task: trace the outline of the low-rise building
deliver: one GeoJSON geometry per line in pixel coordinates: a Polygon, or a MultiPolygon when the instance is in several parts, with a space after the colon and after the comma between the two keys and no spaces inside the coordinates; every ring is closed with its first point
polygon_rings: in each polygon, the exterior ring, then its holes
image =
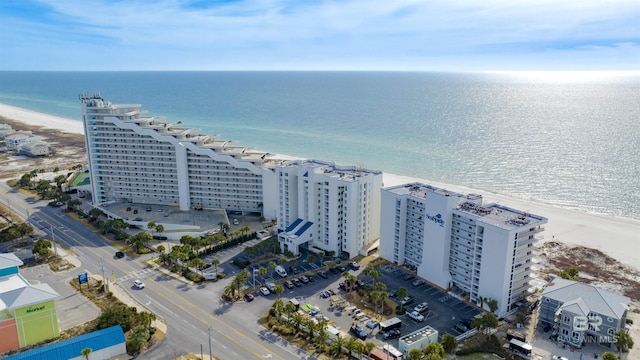
{"type": "Polygon", "coordinates": [[[5,138],[6,146],[11,149],[18,150],[20,146],[26,143],[31,142],[41,142],[41,137],[34,135],[32,131],[12,131],[14,132],[9,132],[5,134],[5,138]]]}
{"type": "Polygon", "coordinates": [[[541,297],[539,323],[544,326],[553,326],[553,332],[559,342],[580,348],[584,343],[597,343],[609,348],[614,348],[614,335],[620,331],[624,331],[630,299],[624,296],[604,290],[595,286],[576,281],[568,280],[557,277],[545,289],[541,297]]]}
{"type": "Polygon", "coordinates": [[[48,144],[42,141],[32,141],[21,144],[18,148],[20,152],[32,157],[45,156],[49,155],[51,153],[50,148],[48,144]]]}
{"type": "Polygon", "coordinates": [[[48,285],[43,283],[33,285],[19,273],[19,267],[24,264],[18,257],[10,253],[0,254],[0,340],[0,353],[20,348],[54,338],[59,336],[58,320],[54,300],[60,296],[48,285]]]}
{"type": "Polygon", "coordinates": [[[428,344],[434,342],[438,342],[438,331],[430,326],[426,326],[418,330],[407,335],[405,335],[399,338],[398,347],[399,351],[406,355],[413,349],[423,350],[428,344]]]}
{"type": "Polygon", "coordinates": [[[0,140],[4,138],[7,133],[9,133],[13,132],[13,130],[11,126],[7,124],[0,124],[0,140]]]}

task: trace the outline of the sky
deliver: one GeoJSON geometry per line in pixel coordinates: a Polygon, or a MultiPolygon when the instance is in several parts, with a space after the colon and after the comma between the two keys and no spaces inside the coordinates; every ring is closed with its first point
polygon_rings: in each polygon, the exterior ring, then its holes
{"type": "Polygon", "coordinates": [[[344,0],[340,1],[300,0],[1,0],[0,5],[0,70],[74,71],[171,70],[338,70],[379,71],[509,71],[532,70],[640,70],[640,0],[344,0]]]}

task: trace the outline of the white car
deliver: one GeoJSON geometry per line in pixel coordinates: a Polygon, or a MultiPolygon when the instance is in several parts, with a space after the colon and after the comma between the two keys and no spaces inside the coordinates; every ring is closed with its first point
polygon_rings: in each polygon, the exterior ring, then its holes
{"type": "Polygon", "coordinates": [[[553,355],[552,359],[555,360],[569,360],[569,359],[563,356],[555,355],[553,355]]]}
{"type": "Polygon", "coordinates": [[[416,311],[411,311],[413,312],[408,313],[408,316],[413,319],[419,322],[420,322],[424,321],[424,317],[423,315],[416,311]]]}
{"type": "Polygon", "coordinates": [[[274,283],[270,282],[266,284],[267,287],[270,292],[273,292],[275,289],[276,285],[274,283]]]}
{"type": "Polygon", "coordinates": [[[428,310],[429,306],[427,302],[423,302],[419,304],[413,309],[413,310],[420,313],[424,312],[424,311],[428,310]]]}
{"type": "Polygon", "coordinates": [[[260,291],[260,293],[264,296],[268,296],[270,293],[269,289],[265,287],[261,287],[259,291],[260,291]]]}
{"type": "Polygon", "coordinates": [[[145,288],[145,284],[140,280],[135,280],[134,282],[134,286],[139,289],[143,289],[145,288]]]}

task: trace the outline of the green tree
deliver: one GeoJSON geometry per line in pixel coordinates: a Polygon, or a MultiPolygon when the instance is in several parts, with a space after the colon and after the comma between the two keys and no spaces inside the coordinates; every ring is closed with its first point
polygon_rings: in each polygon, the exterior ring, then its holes
{"type": "Polygon", "coordinates": [[[139,327],[134,328],[129,337],[126,343],[127,352],[135,353],[141,351],[145,346],[150,336],[150,332],[146,327],[142,326],[137,326],[139,327]]]}
{"type": "Polygon", "coordinates": [[[345,350],[347,350],[348,354],[351,356],[356,347],[358,343],[358,342],[354,337],[350,337],[345,341],[344,346],[345,350]]]}
{"type": "Polygon", "coordinates": [[[423,359],[428,360],[441,360],[444,358],[437,354],[433,353],[429,354],[423,359]]]}
{"type": "Polygon", "coordinates": [[[218,274],[217,267],[220,264],[220,260],[215,258],[211,261],[211,263],[214,267],[214,270],[216,274],[218,274]]]}
{"type": "Polygon", "coordinates": [[[527,317],[523,312],[520,311],[515,314],[515,320],[516,324],[525,324],[527,317]]]}
{"type": "Polygon", "coordinates": [[[263,267],[261,267],[258,269],[258,273],[260,274],[262,280],[261,284],[264,284],[265,278],[266,275],[268,271],[267,268],[263,267]]]}
{"type": "Polygon", "coordinates": [[[372,278],[372,286],[374,286],[375,280],[381,275],[380,272],[380,271],[373,269],[371,270],[370,270],[368,275],[372,278]]]}
{"type": "Polygon", "coordinates": [[[494,313],[498,309],[499,305],[497,300],[493,299],[487,299],[487,304],[491,312],[494,313]]]}
{"type": "Polygon", "coordinates": [[[419,349],[411,349],[407,355],[407,360],[421,360],[423,356],[423,354],[421,350],[419,349]]]}
{"type": "Polygon", "coordinates": [[[482,296],[478,296],[477,299],[477,300],[479,303],[481,309],[484,309],[484,303],[488,300],[487,298],[482,296]]]}
{"type": "Polygon", "coordinates": [[[92,349],[90,348],[85,348],[81,350],[81,355],[87,360],[89,360],[89,356],[92,352],[92,349]]]}
{"type": "Polygon", "coordinates": [[[312,254],[308,255],[306,261],[307,259],[307,262],[311,264],[312,264],[313,262],[314,264],[317,259],[315,255],[312,254]]]}
{"type": "Polygon", "coordinates": [[[440,343],[434,342],[432,343],[427,344],[427,346],[423,349],[423,353],[428,356],[430,354],[435,354],[441,358],[442,358],[446,357],[446,353],[443,347],[440,343]]]}
{"type": "Polygon", "coordinates": [[[290,318],[293,322],[296,333],[299,332],[301,324],[305,319],[300,312],[296,312],[292,314],[290,318]]]}
{"type": "Polygon", "coordinates": [[[371,352],[376,346],[373,342],[367,341],[366,343],[365,341],[365,346],[366,354],[370,354],[371,352]]]}
{"type": "Polygon", "coordinates": [[[453,335],[449,334],[444,334],[441,342],[443,349],[448,353],[452,353],[456,350],[457,346],[457,341],[455,337],[453,335]]]}
{"type": "MultiPolygon", "coordinates": [[[[127,239],[127,243],[135,248],[138,253],[152,241],[152,236],[148,233],[144,232],[140,232],[134,235],[133,235],[127,239]]],[[[175,246],[174,249],[176,248],[175,246]]]]}
{"type": "Polygon", "coordinates": [[[634,343],[632,338],[631,338],[630,334],[625,331],[618,331],[614,336],[614,344],[616,348],[620,354],[629,350],[629,349],[633,348],[634,343]]]}
{"type": "Polygon", "coordinates": [[[32,252],[35,257],[46,258],[48,258],[51,254],[52,243],[50,241],[42,239],[39,239],[32,249],[32,252]]]}
{"type": "Polygon", "coordinates": [[[344,346],[345,342],[344,338],[338,334],[333,340],[331,344],[331,348],[333,353],[336,357],[342,357],[342,350],[344,346]]]}
{"type": "Polygon", "coordinates": [[[165,253],[166,249],[164,245],[159,245],[156,247],[156,251],[161,254],[161,255],[165,253]]]}
{"type": "Polygon", "coordinates": [[[277,266],[275,262],[273,261],[269,261],[267,267],[268,265],[268,269],[271,275],[269,276],[273,277],[273,274],[276,266],[277,266]]]}
{"type": "Polygon", "coordinates": [[[281,295],[284,291],[284,287],[281,285],[276,285],[274,288],[273,292],[280,298],[281,295]]]}
{"type": "Polygon", "coordinates": [[[603,352],[601,359],[604,360],[618,360],[618,356],[611,352],[605,352],[604,354],[603,352]]]}
{"type": "Polygon", "coordinates": [[[158,224],[155,226],[155,230],[158,234],[158,236],[162,236],[161,235],[164,231],[165,230],[163,225],[162,224],[158,224]]]}

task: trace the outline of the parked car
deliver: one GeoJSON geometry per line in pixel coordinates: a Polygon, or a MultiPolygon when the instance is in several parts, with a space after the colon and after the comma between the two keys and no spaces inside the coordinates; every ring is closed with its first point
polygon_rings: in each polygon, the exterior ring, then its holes
{"type": "Polygon", "coordinates": [[[419,313],[421,313],[427,311],[429,308],[429,306],[427,302],[423,302],[419,304],[413,310],[419,313]]]}
{"type": "Polygon", "coordinates": [[[302,286],[302,282],[297,278],[294,278],[291,280],[296,287],[298,287],[302,286]]]}
{"type": "Polygon", "coordinates": [[[337,267],[333,267],[329,269],[332,274],[337,274],[339,273],[339,269],[337,267]]]}
{"type": "Polygon", "coordinates": [[[368,320],[365,325],[366,325],[366,327],[370,329],[374,329],[378,327],[379,327],[379,323],[373,320],[368,320]]]}
{"type": "Polygon", "coordinates": [[[303,275],[304,276],[299,277],[299,280],[304,284],[305,284],[309,283],[309,279],[308,277],[303,275]]]}
{"type": "Polygon", "coordinates": [[[565,356],[553,355],[552,358],[554,360],[568,360],[568,358],[564,357],[565,356]]]}
{"type": "Polygon", "coordinates": [[[310,282],[315,282],[315,277],[313,275],[309,275],[307,276],[309,281],[310,282]]]}
{"type": "Polygon", "coordinates": [[[411,296],[405,296],[401,301],[401,305],[406,305],[412,303],[414,300],[415,299],[411,296]]]}
{"type": "Polygon", "coordinates": [[[233,219],[233,224],[235,225],[239,225],[239,223],[238,219],[233,219]]]}
{"type": "Polygon", "coordinates": [[[138,279],[134,281],[134,286],[139,289],[143,289],[145,288],[145,284],[140,280],[138,279]]]}
{"type": "Polygon", "coordinates": [[[337,269],[339,273],[343,273],[343,272],[347,271],[346,267],[341,265],[337,267],[337,269]]]}
{"type": "Polygon", "coordinates": [[[119,259],[122,258],[126,257],[125,256],[124,252],[120,251],[116,251],[115,253],[115,257],[119,259]]]}
{"type": "Polygon", "coordinates": [[[356,337],[362,340],[366,339],[367,335],[366,331],[359,326],[357,325],[352,325],[350,329],[350,332],[356,337]]]}
{"type": "Polygon", "coordinates": [[[266,286],[272,293],[275,289],[276,285],[274,283],[270,282],[266,284],[266,286]]]}
{"type": "Polygon", "coordinates": [[[245,300],[248,302],[250,302],[254,300],[254,298],[253,294],[249,293],[248,293],[244,295],[245,300]]]}
{"type": "Polygon", "coordinates": [[[320,297],[323,298],[328,298],[332,295],[327,291],[325,290],[320,293],[320,297]]]}
{"type": "Polygon", "coordinates": [[[283,283],[285,287],[288,287],[286,288],[291,289],[295,287],[294,283],[292,281],[288,280],[283,283]]]}
{"type": "Polygon", "coordinates": [[[461,322],[459,322],[454,325],[454,329],[462,333],[469,331],[469,329],[466,325],[461,322]]]}
{"type": "Polygon", "coordinates": [[[407,274],[402,278],[406,281],[407,281],[415,279],[415,276],[411,274],[407,273],[409,274],[407,274]]]}
{"type": "Polygon", "coordinates": [[[424,321],[424,317],[423,315],[416,311],[411,311],[413,312],[408,313],[408,316],[413,319],[419,322],[420,322],[424,321]]]}
{"type": "Polygon", "coordinates": [[[270,295],[270,291],[269,289],[265,287],[261,287],[259,291],[260,291],[260,292],[263,296],[267,296],[270,295]]]}
{"type": "Polygon", "coordinates": [[[388,297],[391,298],[395,298],[397,294],[397,289],[393,289],[388,292],[388,297]]]}
{"type": "Polygon", "coordinates": [[[339,284],[339,288],[343,290],[344,291],[350,291],[357,290],[359,286],[357,283],[353,283],[353,284],[346,280],[345,281],[339,284]]]}
{"type": "Polygon", "coordinates": [[[328,277],[328,276],[327,272],[323,270],[319,270],[317,273],[317,275],[325,279],[329,278],[328,277]]]}
{"type": "Polygon", "coordinates": [[[417,279],[413,281],[412,284],[414,287],[418,287],[423,285],[426,283],[423,280],[417,279]]]}
{"type": "Polygon", "coordinates": [[[383,338],[386,339],[391,339],[398,338],[401,336],[401,332],[400,329],[391,329],[391,330],[383,332],[382,333],[383,338]]]}
{"type": "Polygon", "coordinates": [[[356,261],[352,261],[349,265],[350,268],[354,270],[359,270],[360,266],[356,261]]]}

